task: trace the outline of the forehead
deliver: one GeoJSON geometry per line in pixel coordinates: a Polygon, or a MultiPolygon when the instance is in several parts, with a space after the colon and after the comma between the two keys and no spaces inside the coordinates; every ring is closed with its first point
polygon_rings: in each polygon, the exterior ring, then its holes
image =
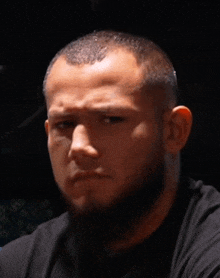
{"type": "Polygon", "coordinates": [[[137,61],[133,54],[123,49],[116,49],[108,53],[106,57],[100,62],[96,62],[93,64],[89,64],[73,65],[67,62],[64,56],[59,57],[57,61],[55,62],[47,79],[46,86],[46,91],[52,91],[61,86],[69,85],[71,81],[72,85],[84,87],[94,87],[109,84],[116,84],[131,87],[139,84],[142,80],[143,75],[143,71],[141,67],[137,65],[137,61]]]}
{"type": "MultiPolygon", "coordinates": [[[[116,50],[111,52],[100,62],[96,62],[93,64],[72,65],[66,62],[65,57],[60,57],[54,64],[48,77],[46,87],[46,96],[48,109],[49,108],[69,109],[79,107],[84,107],[102,108],[102,106],[106,106],[111,107],[115,106],[122,107],[139,108],[146,105],[146,104],[143,98],[143,94],[138,91],[139,87],[143,80],[143,71],[142,66],[138,65],[136,59],[132,53],[121,49],[116,50]]],[[[147,95],[147,103],[152,102],[151,96],[147,95]]]]}

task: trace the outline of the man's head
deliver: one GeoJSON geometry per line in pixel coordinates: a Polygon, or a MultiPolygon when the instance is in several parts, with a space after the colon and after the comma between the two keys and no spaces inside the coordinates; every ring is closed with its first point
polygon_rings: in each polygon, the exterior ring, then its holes
{"type": "Polygon", "coordinates": [[[76,215],[88,215],[105,211],[110,215],[114,210],[117,219],[117,209],[127,211],[131,218],[140,217],[145,213],[149,213],[166,188],[173,185],[174,176],[173,162],[186,141],[191,127],[191,115],[189,110],[183,106],[175,107],[176,102],[175,91],[177,86],[175,72],[171,63],[164,52],[153,43],[147,40],[129,35],[109,31],[90,34],[70,44],[58,53],[49,67],[44,82],[44,90],[48,112],[48,119],[45,124],[48,137],[48,147],[55,179],[61,191],[70,204],[72,209],[76,215]],[[173,157],[167,161],[167,157],[173,157]],[[169,177],[169,183],[165,177],[169,177]]]}

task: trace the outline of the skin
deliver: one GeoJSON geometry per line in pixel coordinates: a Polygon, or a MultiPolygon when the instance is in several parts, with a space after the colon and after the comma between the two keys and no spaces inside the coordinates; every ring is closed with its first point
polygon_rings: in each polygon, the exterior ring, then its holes
{"type": "Polygon", "coordinates": [[[55,63],[48,78],[46,86],[46,98],[48,113],[48,118],[45,123],[46,130],[48,137],[48,148],[55,179],[61,191],[71,204],[75,211],[81,214],[86,214],[94,210],[102,210],[109,207],[118,202],[141,185],[157,168],[161,161],[165,160],[165,171],[164,175],[165,187],[163,192],[156,202],[151,210],[140,222],[132,235],[128,234],[119,242],[112,244],[111,249],[118,250],[128,248],[142,241],[156,230],[161,224],[168,213],[175,199],[179,172],[179,152],[185,144],[190,131],[192,119],[190,111],[185,107],[175,107],[167,112],[164,116],[163,123],[159,121],[155,114],[154,103],[148,93],[144,94],[136,89],[142,80],[143,74],[143,68],[137,65],[136,60],[132,53],[122,49],[118,49],[108,54],[101,62],[97,62],[92,65],[68,65],[64,57],[60,57],[55,63]]]}

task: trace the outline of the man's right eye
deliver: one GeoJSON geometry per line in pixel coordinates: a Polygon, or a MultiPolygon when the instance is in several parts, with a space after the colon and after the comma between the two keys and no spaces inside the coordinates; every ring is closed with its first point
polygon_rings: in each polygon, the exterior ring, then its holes
{"type": "Polygon", "coordinates": [[[70,128],[72,128],[74,126],[74,122],[68,121],[63,121],[56,123],[55,126],[57,129],[64,130],[70,128]]]}

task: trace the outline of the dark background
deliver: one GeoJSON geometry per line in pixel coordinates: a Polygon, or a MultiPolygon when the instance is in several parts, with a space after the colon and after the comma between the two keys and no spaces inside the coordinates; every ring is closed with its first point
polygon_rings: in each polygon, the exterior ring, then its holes
{"type": "MultiPolygon", "coordinates": [[[[86,0],[77,1],[48,1],[43,4],[28,1],[20,1],[2,4],[0,8],[0,89],[1,99],[0,103],[1,119],[1,180],[0,191],[2,208],[7,206],[10,216],[15,212],[13,205],[19,212],[19,205],[36,216],[30,207],[30,202],[38,202],[35,207],[39,208],[39,202],[45,208],[38,214],[44,214],[44,209],[51,209],[48,218],[58,215],[64,210],[63,204],[53,178],[48,155],[44,130],[44,122],[46,115],[42,93],[42,82],[48,64],[57,51],[72,40],[93,30],[112,29],[147,36],[158,44],[168,53],[176,69],[183,101],[193,112],[194,119],[192,132],[189,140],[182,154],[182,172],[196,179],[200,179],[220,189],[220,161],[219,157],[220,149],[220,103],[219,68],[220,56],[219,51],[220,23],[219,18],[220,4],[209,1],[164,1],[86,0]]],[[[42,223],[47,218],[40,217],[42,223]]],[[[3,224],[0,229],[5,229],[3,224]]]]}

